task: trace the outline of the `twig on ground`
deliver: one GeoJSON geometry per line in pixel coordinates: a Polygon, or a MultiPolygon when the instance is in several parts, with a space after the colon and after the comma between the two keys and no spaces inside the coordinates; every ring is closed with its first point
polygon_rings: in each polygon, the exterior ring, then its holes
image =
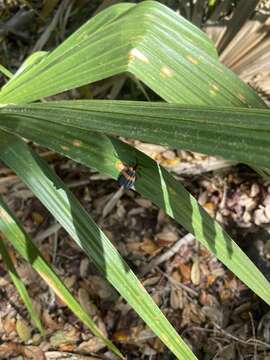
{"type": "Polygon", "coordinates": [[[195,239],[195,238],[190,232],[183,237],[178,240],[175,244],[164,253],[155,258],[146,265],[141,269],[141,275],[145,275],[156,267],[160,264],[166,261],[176,254],[183,245],[192,243],[195,239]]]}
{"type": "Polygon", "coordinates": [[[41,232],[34,238],[34,242],[36,243],[40,242],[48,237],[53,234],[59,231],[61,227],[61,225],[57,223],[55,223],[45,230],[41,232]]]}
{"type": "Polygon", "coordinates": [[[118,201],[122,196],[124,193],[124,188],[120,187],[116,193],[114,193],[105,206],[102,213],[102,217],[105,218],[112,210],[115,206],[118,201]]]}
{"type": "Polygon", "coordinates": [[[187,292],[194,296],[198,297],[198,292],[194,290],[183,284],[182,283],[175,280],[164,272],[159,269],[158,271],[169,280],[171,284],[182,289],[187,292]]]}

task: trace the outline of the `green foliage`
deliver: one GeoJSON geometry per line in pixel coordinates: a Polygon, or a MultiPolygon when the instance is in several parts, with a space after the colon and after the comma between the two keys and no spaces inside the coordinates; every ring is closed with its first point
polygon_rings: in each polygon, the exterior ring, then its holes
{"type": "MultiPolygon", "coordinates": [[[[114,137],[119,135],[223,156],[230,159],[253,163],[257,166],[268,167],[269,149],[269,136],[268,113],[263,102],[256,93],[219,62],[216,51],[206,36],[190,23],[157,2],[147,1],[136,5],[123,3],[108,8],[89,21],[51,53],[40,52],[32,55],[3,88],[0,94],[1,107],[0,112],[0,158],[13,169],[94,262],[96,266],[178,358],[197,359],[166,319],[105,235],[82,208],[72,194],[50,169],[19,137],[27,138],[116,178],[118,174],[117,161],[133,164],[135,159],[139,164],[136,190],[150,199],[194,235],[260,297],[270,304],[270,285],[256,267],[218,224],[204,211],[193,197],[170,174],[148,157],[114,137]],[[71,101],[26,104],[63,91],[99,80],[123,72],[128,72],[138,78],[169,103],[108,102],[100,101],[71,101]],[[249,107],[259,108],[251,111],[249,107]]],[[[13,229],[26,236],[18,226],[13,229]]],[[[2,221],[2,233],[6,229],[2,221]]],[[[78,316],[85,322],[85,318],[78,316]]]]}

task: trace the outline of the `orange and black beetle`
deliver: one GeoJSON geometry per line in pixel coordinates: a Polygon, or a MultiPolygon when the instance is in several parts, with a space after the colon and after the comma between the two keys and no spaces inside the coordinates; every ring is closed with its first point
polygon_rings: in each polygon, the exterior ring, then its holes
{"type": "Polygon", "coordinates": [[[125,189],[129,189],[132,188],[136,180],[137,176],[136,174],[137,164],[133,165],[135,166],[126,166],[121,172],[118,177],[117,181],[119,186],[125,188],[125,189]]]}

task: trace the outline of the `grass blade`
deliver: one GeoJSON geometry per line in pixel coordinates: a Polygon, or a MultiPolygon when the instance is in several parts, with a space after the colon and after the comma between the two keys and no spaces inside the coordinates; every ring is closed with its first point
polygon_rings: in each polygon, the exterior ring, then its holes
{"type": "Polygon", "coordinates": [[[12,72],[11,72],[6,68],[2,65],[0,63],[0,72],[4,74],[7,78],[11,78],[13,76],[12,72]]]}

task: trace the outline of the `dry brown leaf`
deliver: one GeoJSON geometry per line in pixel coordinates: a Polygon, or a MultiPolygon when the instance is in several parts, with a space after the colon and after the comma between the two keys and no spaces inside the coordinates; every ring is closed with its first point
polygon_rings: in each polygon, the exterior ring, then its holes
{"type": "Polygon", "coordinates": [[[249,194],[252,198],[257,196],[260,192],[260,188],[258,184],[257,183],[253,183],[250,190],[250,194],[249,194]]]}
{"type": "Polygon", "coordinates": [[[42,350],[37,346],[25,346],[23,349],[23,353],[25,357],[25,359],[42,360],[46,360],[45,356],[42,350]]]}
{"type": "Polygon", "coordinates": [[[206,202],[203,206],[206,211],[207,211],[209,215],[213,217],[215,215],[216,205],[212,202],[206,202]]]}
{"type": "Polygon", "coordinates": [[[77,351],[83,354],[88,354],[92,352],[95,353],[105,348],[104,342],[100,339],[96,337],[94,337],[86,341],[83,342],[78,346],[77,351]]]}
{"type": "Polygon", "coordinates": [[[50,329],[52,331],[57,330],[62,326],[56,322],[49,313],[49,310],[47,309],[45,309],[42,314],[42,322],[46,328],[50,329]]]}
{"type": "Polygon", "coordinates": [[[200,263],[198,257],[196,257],[193,263],[191,270],[191,280],[194,285],[199,285],[200,283],[201,278],[200,267],[200,263]]]}
{"type": "Polygon", "coordinates": [[[152,276],[142,281],[142,283],[144,287],[149,286],[153,286],[159,282],[160,281],[160,277],[162,276],[159,275],[155,275],[157,276],[152,276]]]}
{"type": "Polygon", "coordinates": [[[21,354],[23,354],[23,346],[19,344],[11,342],[5,342],[2,344],[0,344],[0,359],[10,359],[21,354]]]}
{"type": "Polygon", "coordinates": [[[265,207],[264,211],[266,216],[269,221],[270,221],[270,204],[267,204],[265,207]]]}
{"type": "Polygon", "coordinates": [[[153,255],[153,253],[154,253],[159,249],[156,243],[150,239],[146,237],[145,236],[142,245],[141,243],[141,248],[145,253],[149,255],[153,255]]]}
{"type": "Polygon", "coordinates": [[[165,159],[164,161],[164,159],[160,161],[160,164],[165,167],[172,167],[180,163],[180,158],[177,158],[173,159],[165,159]]]}
{"type": "Polygon", "coordinates": [[[136,201],[135,202],[139,205],[144,208],[150,208],[152,206],[152,202],[150,200],[143,198],[138,198],[134,200],[136,201]]]}
{"type": "MultiPolygon", "coordinates": [[[[73,352],[76,348],[77,350],[77,346],[76,344],[68,343],[70,344],[64,343],[59,345],[59,350],[63,352],[73,352]]],[[[78,338],[77,341],[79,340],[78,338]]]]}
{"type": "Polygon", "coordinates": [[[176,310],[177,309],[182,309],[183,307],[183,291],[180,289],[172,288],[170,294],[170,304],[172,308],[176,310]]]}
{"type": "Polygon", "coordinates": [[[180,265],[179,263],[179,269],[182,276],[182,282],[185,284],[189,283],[191,279],[191,269],[190,265],[181,263],[180,265]]]}
{"type": "Polygon", "coordinates": [[[174,232],[172,231],[165,231],[158,233],[155,238],[157,242],[160,246],[169,246],[173,243],[178,239],[178,235],[174,232]]]}
{"type": "Polygon", "coordinates": [[[99,276],[90,276],[89,279],[91,287],[91,289],[93,293],[98,295],[101,299],[111,300],[112,301],[117,299],[118,297],[118,295],[115,289],[110,285],[108,281],[99,276]]]}
{"type": "Polygon", "coordinates": [[[259,225],[268,223],[269,221],[268,217],[265,215],[264,208],[262,207],[257,209],[254,212],[254,220],[255,224],[259,226],[259,225]]]}
{"type": "Polygon", "coordinates": [[[128,242],[126,243],[126,247],[129,253],[130,252],[134,254],[141,254],[141,249],[142,243],[140,242],[133,241],[135,242],[128,242]]]}
{"type": "Polygon", "coordinates": [[[160,339],[156,337],[157,338],[153,339],[152,345],[153,347],[156,351],[156,352],[161,353],[163,353],[165,348],[165,346],[160,339]]]}
{"type": "Polygon", "coordinates": [[[201,192],[198,198],[198,200],[199,204],[203,206],[207,203],[208,197],[208,191],[204,191],[202,192],[201,192]]]}
{"type": "Polygon", "coordinates": [[[23,342],[27,342],[31,337],[31,334],[32,330],[30,326],[23,320],[22,319],[18,319],[16,323],[16,330],[18,335],[23,342]]]}
{"type": "Polygon", "coordinates": [[[66,287],[70,290],[71,290],[77,280],[77,279],[76,275],[72,274],[74,275],[69,276],[64,279],[64,283],[66,287]]]}
{"type": "Polygon", "coordinates": [[[36,212],[32,212],[32,217],[33,221],[36,225],[40,225],[44,220],[43,216],[40,213],[36,212]]]}
{"type": "Polygon", "coordinates": [[[8,335],[12,332],[16,330],[16,322],[14,318],[12,316],[12,318],[8,316],[6,318],[2,319],[3,328],[6,334],[7,335],[8,335]]]}
{"type": "Polygon", "coordinates": [[[69,345],[70,344],[72,345],[76,343],[79,339],[79,335],[73,327],[72,329],[67,331],[63,330],[59,330],[54,333],[50,338],[50,343],[53,347],[57,347],[65,344],[69,345]]]}
{"type": "Polygon", "coordinates": [[[223,321],[223,315],[222,311],[217,308],[212,306],[206,306],[208,305],[204,306],[203,306],[201,310],[204,315],[212,322],[221,326],[223,321]]]}
{"type": "Polygon", "coordinates": [[[80,265],[80,274],[81,278],[85,278],[86,277],[89,265],[89,259],[85,257],[81,260],[80,265]]]}
{"type": "Polygon", "coordinates": [[[170,276],[174,281],[179,283],[180,281],[181,283],[181,275],[178,270],[174,270],[171,274],[170,276]]]}
{"type": "Polygon", "coordinates": [[[175,159],[176,155],[174,151],[172,150],[167,150],[162,153],[163,158],[167,160],[171,160],[175,159]]]}
{"type": "Polygon", "coordinates": [[[90,316],[92,316],[96,315],[97,311],[97,309],[90,299],[90,296],[86,289],[82,288],[79,288],[78,293],[78,299],[81,305],[90,316]]]}
{"type": "Polygon", "coordinates": [[[131,335],[130,331],[127,330],[129,329],[121,329],[114,332],[113,337],[113,341],[119,342],[122,343],[130,343],[131,341],[131,335]]]}

